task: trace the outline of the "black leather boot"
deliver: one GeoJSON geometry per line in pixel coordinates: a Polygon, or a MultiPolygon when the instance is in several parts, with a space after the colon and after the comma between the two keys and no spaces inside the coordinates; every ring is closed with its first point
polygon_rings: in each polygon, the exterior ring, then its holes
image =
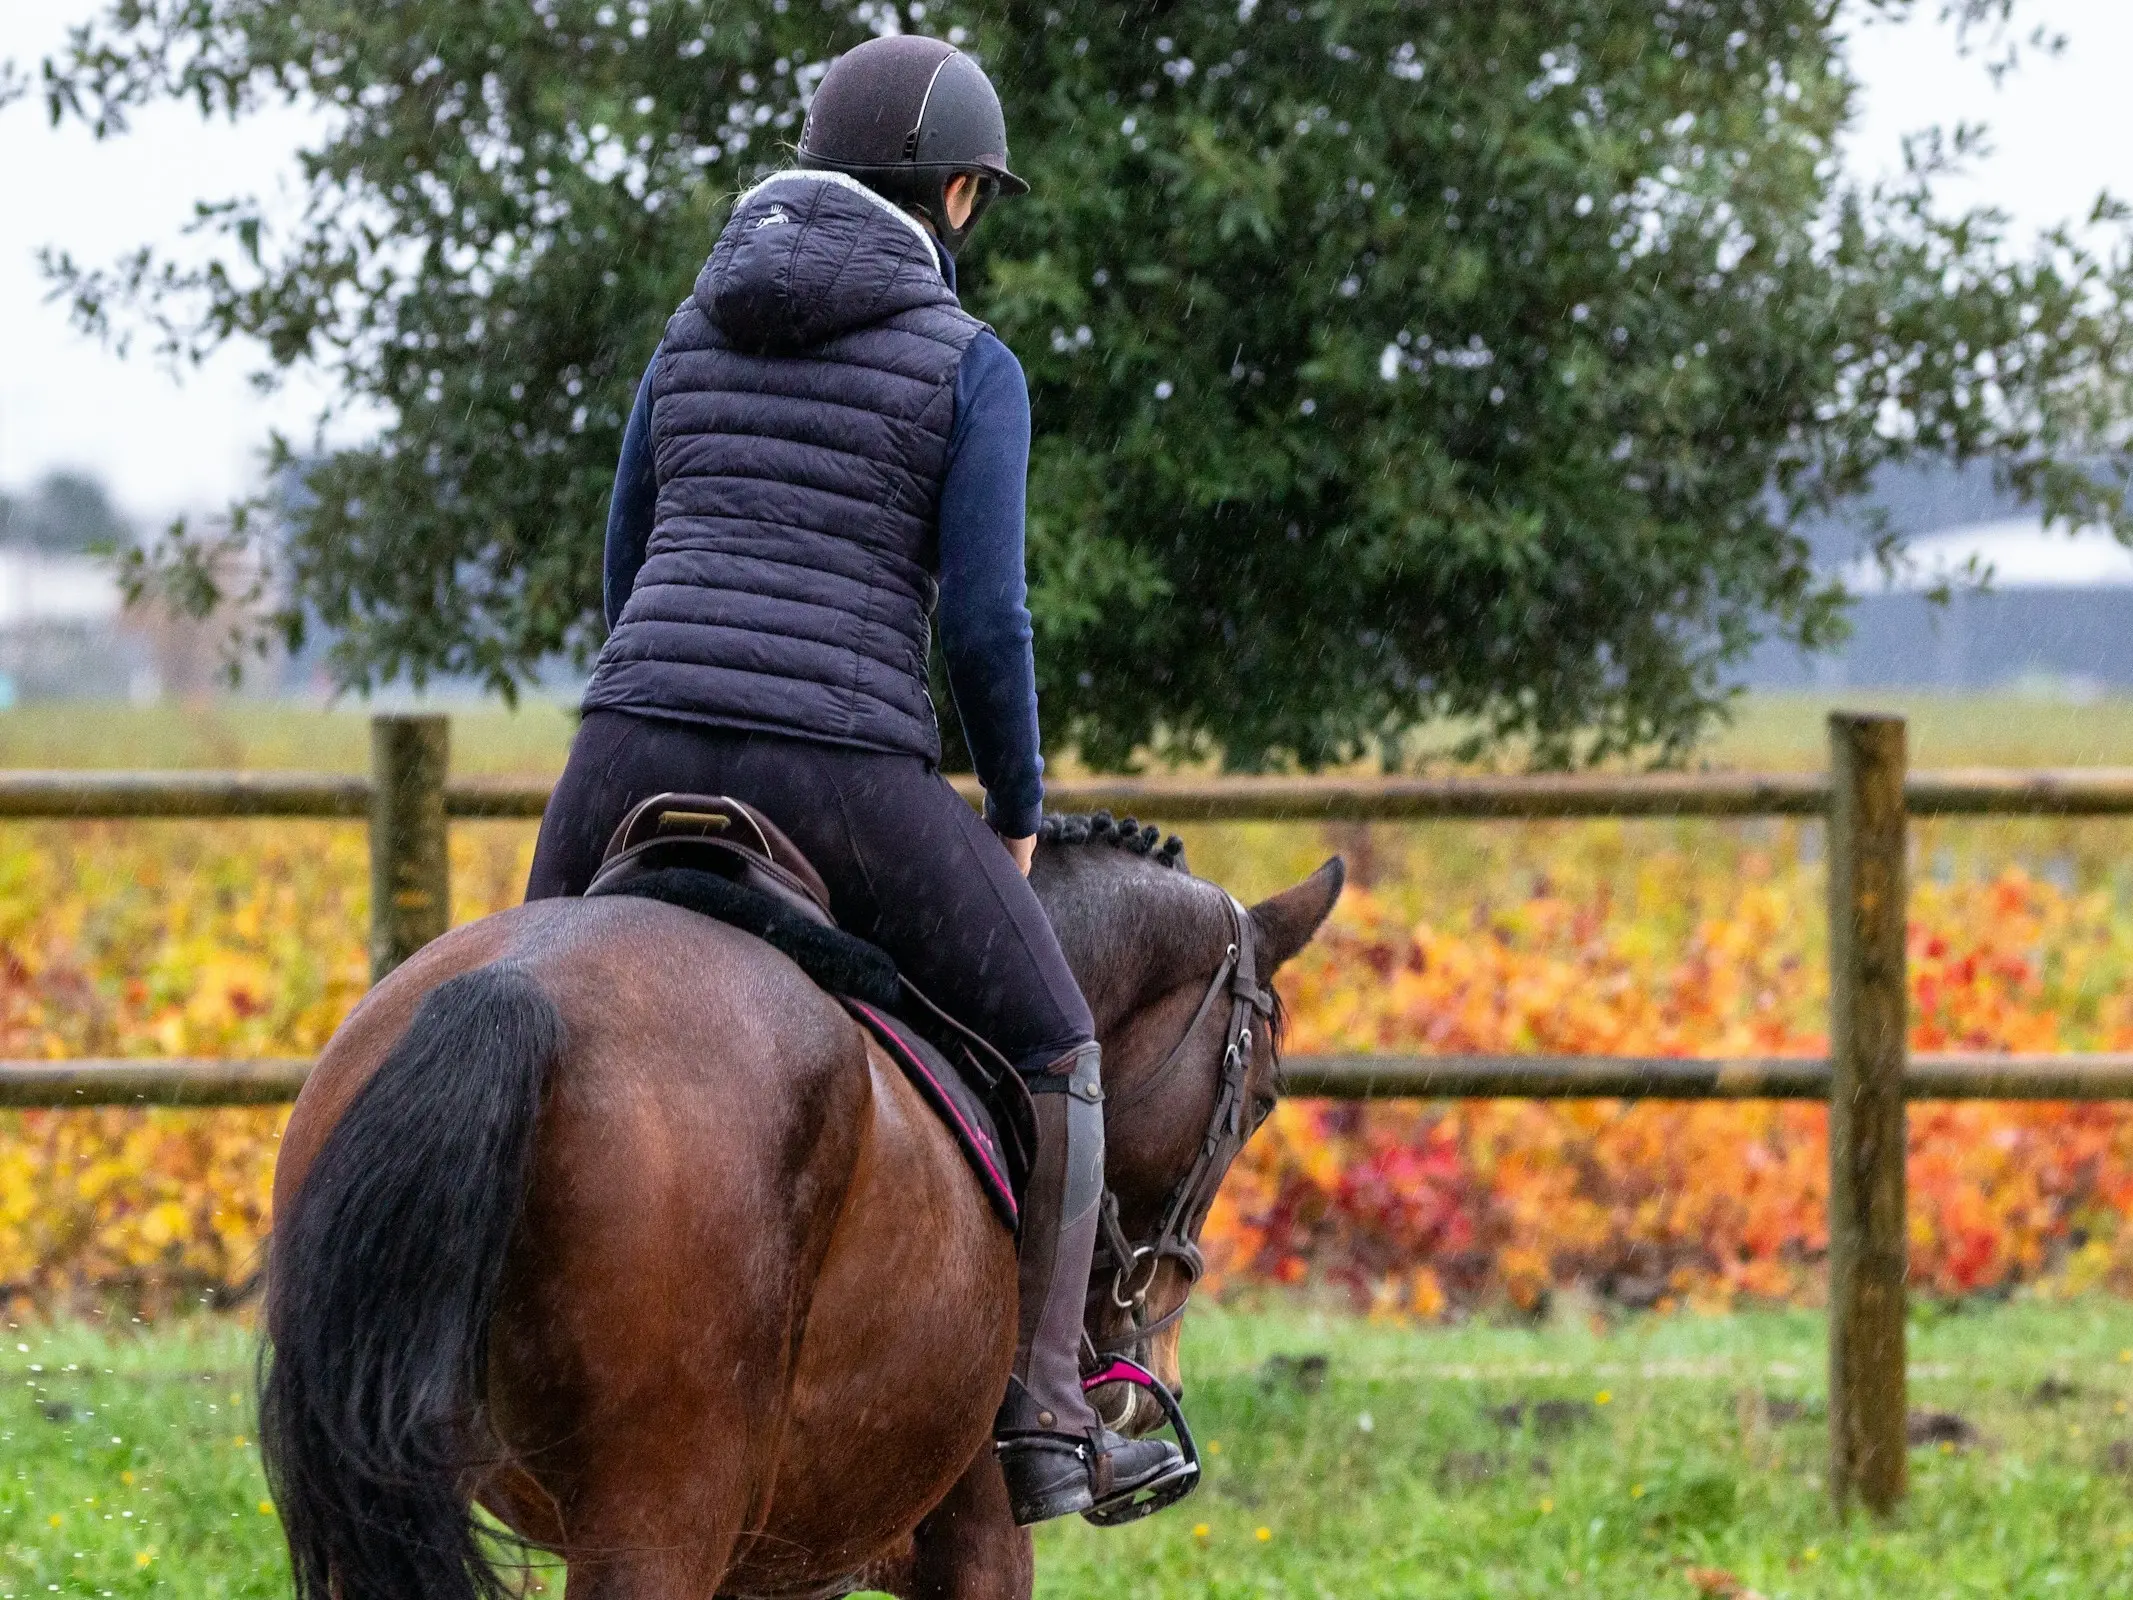
{"type": "Polygon", "coordinates": [[[1027,1525],[1120,1502],[1173,1481],[1190,1471],[1177,1447],[1162,1439],[1130,1440],[1101,1426],[1081,1389],[1080,1363],[1084,1310],[1103,1190],[1103,1129],[1099,1047],[1091,1042],[1031,1079],[1036,1118],[1036,1157],[1024,1199],[1019,1267],[1019,1333],[1014,1369],[995,1427],[996,1445],[1017,1524],[1027,1525]]]}

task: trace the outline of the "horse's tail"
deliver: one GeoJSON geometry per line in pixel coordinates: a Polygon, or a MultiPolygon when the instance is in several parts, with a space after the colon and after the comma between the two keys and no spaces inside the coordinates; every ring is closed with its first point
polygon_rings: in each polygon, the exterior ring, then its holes
{"type": "Polygon", "coordinates": [[[523,968],[499,964],[458,975],[424,997],[407,1031],[331,1130],[272,1239],[259,1417],[262,1454],[288,1542],[298,1600],[500,1600],[508,1592],[485,1556],[470,1507],[478,1471],[498,1453],[483,1414],[488,1339],[508,1245],[521,1213],[544,1085],[564,1046],[560,1011],[523,968]]]}

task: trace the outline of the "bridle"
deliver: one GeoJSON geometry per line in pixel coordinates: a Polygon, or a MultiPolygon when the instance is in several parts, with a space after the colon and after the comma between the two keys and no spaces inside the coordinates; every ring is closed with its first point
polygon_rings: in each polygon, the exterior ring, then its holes
{"type": "Polygon", "coordinates": [[[1113,1306],[1128,1313],[1133,1325],[1126,1334],[1101,1341],[1088,1340],[1088,1354],[1097,1360],[1129,1354],[1182,1318],[1191,1289],[1205,1272],[1205,1261],[1194,1237],[1205,1220],[1228,1167],[1258,1124],[1247,1116],[1246,1091],[1253,1055],[1253,1019],[1274,1016],[1274,996],[1259,980],[1255,931],[1249,912],[1232,896],[1226,896],[1233,933],[1223,960],[1180,1039],[1151,1076],[1152,1084],[1175,1066],[1226,994],[1230,1003],[1219,1082],[1210,1121],[1192,1166],[1166,1198],[1154,1236],[1138,1242],[1125,1237],[1116,1194],[1107,1187],[1100,1208],[1097,1281],[1106,1261],[1111,1271],[1109,1292],[1113,1306]],[[1173,1309],[1151,1323],[1141,1321],[1148,1295],[1164,1260],[1179,1261],[1186,1278],[1186,1294],[1173,1309]]]}

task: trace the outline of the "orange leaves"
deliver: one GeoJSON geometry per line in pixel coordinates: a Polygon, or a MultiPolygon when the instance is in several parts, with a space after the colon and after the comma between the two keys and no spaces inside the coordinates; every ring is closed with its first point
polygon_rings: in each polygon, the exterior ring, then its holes
{"type": "MultiPolygon", "coordinates": [[[[1427,1318],[1486,1307],[1538,1309],[1552,1289],[1579,1283],[1626,1305],[1714,1305],[1819,1296],[1827,1174],[1823,1111],[1810,1104],[1469,1103],[1281,1106],[1231,1174],[1205,1239],[1218,1281],[1332,1285],[1379,1314],[1427,1318]]],[[[1282,973],[1291,1049],[1741,1055],[1822,1053],[1827,999],[1821,883],[1809,833],[1796,828],[1600,824],[1387,831],[1373,849],[1387,877],[1347,895],[1323,938],[1282,973]]],[[[359,827],[263,824],[16,826],[0,832],[0,1055],[293,1054],[316,1050],[363,990],[367,869],[359,827]]],[[[161,1305],[244,1280],[264,1239],[278,1112],[236,1111],[0,1114],[0,1300],[161,1305]]],[[[2133,1107],[1920,1103],[1910,1111],[1913,1282],[1950,1296],[2027,1282],[2045,1293],[2133,1285],[2133,1107]]],[[[2133,1049],[2133,924],[2110,886],[2076,891],[2069,882],[2116,883],[2110,851],[2077,875],[2054,839],[2023,865],[1957,874],[1921,828],[1909,943],[1916,1049],[2133,1049]]],[[[455,914],[461,921],[518,898],[532,834],[523,826],[454,829],[455,914]]],[[[1286,882],[1323,853],[1301,830],[1245,827],[1194,838],[1201,864],[1234,881],[1286,882]]]]}
{"type": "MultiPolygon", "coordinates": [[[[1795,1299],[1819,1295],[1827,1183],[1825,1114],[1812,1104],[1464,1103],[1433,1106],[1289,1107],[1247,1152],[1208,1229],[1219,1279],[1296,1278],[1295,1262],[1377,1310],[1536,1305],[1550,1287],[1580,1282],[1631,1306],[1795,1299]]],[[[1819,872],[1748,848],[1704,863],[1678,849],[1638,857],[1631,872],[1592,873],[1575,843],[1557,832],[1553,863],[1525,897],[1414,919],[1381,894],[1350,892],[1321,940],[1282,975],[1292,1014],[1289,1049],[1735,1055],[1822,1053],[1827,989],[1819,872]]],[[[2041,1280],[2046,1287],[2133,1283],[2133,1106],[1923,1104],[1911,1109],[1909,1174],[1914,1282],[1949,1295],[2041,1280]]],[[[2039,1051],[2133,1048],[2133,930],[2105,891],[2077,894],[2016,867],[1980,880],[1916,885],[1910,946],[1914,1048],[2039,1051]]]]}

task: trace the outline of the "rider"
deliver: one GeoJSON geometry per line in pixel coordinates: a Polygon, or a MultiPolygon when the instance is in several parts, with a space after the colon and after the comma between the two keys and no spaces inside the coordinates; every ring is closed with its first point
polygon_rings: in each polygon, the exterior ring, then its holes
{"type": "Polygon", "coordinates": [[[1018,1350],[994,1431],[1016,1519],[1024,1524],[1119,1502],[1183,1475],[1177,1448],[1104,1430],[1081,1393],[1078,1362],[1103,1175],[1099,1053],[1090,1012],[1027,878],[1042,811],[1042,762],[1023,556],[1030,408],[1022,369],[1003,343],[956,301],[954,255],[995,196],[1028,192],[1008,167],[1004,118],[995,90],[974,60],[941,40],[906,35],[872,39],[837,59],[816,89],[801,136],[796,165],[743,193],[642,379],[624,439],[606,533],[604,600],[610,632],[585,695],[585,716],[541,829],[528,897],[581,893],[615,824],[639,800],[664,791],[723,793],[751,802],[795,840],[824,877],[840,924],[886,949],[913,981],[1012,1059],[1034,1093],[1039,1143],[1021,1217],[1018,1350]],[[986,800],[983,823],[944,780],[925,660],[936,602],[949,681],[986,800]]]}

